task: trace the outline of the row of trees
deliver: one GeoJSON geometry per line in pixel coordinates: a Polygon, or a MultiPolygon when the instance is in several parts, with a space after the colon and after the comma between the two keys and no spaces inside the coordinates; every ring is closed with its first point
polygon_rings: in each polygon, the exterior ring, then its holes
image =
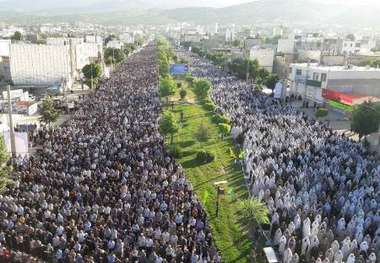
{"type": "Polygon", "coordinates": [[[122,49],[114,48],[106,48],[104,52],[104,58],[106,65],[117,64],[121,63],[127,56],[135,50],[136,50],[139,44],[135,43],[131,43],[129,44],[125,44],[122,49]]]}
{"type": "Polygon", "coordinates": [[[157,43],[159,67],[160,77],[165,77],[169,75],[169,70],[170,62],[174,55],[169,42],[164,38],[158,38],[157,43]]]}

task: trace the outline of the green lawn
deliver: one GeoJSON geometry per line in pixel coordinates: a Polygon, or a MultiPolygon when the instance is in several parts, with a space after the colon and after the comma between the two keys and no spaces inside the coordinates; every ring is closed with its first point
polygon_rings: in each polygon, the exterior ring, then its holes
{"type": "MultiPolygon", "coordinates": [[[[234,159],[231,157],[230,150],[233,146],[232,139],[227,139],[223,140],[219,137],[217,125],[213,123],[211,118],[213,114],[204,110],[200,104],[196,102],[191,105],[176,105],[173,109],[169,107],[164,110],[174,112],[178,122],[180,119],[180,112],[184,113],[184,125],[174,137],[174,144],[181,148],[181,157],[177,161],[184,167],[187,178],[191,182],[198,197],[202,202],[207,212],[209,223],[212,229],[214,240],[222,256],[224,262],[250,262],[250,258],[252,243],[248,235],[247,229],[240,218],[239,213],[238,201],[248,197],[241,168],[234,164],[234,159]],[[220,204],[219,217],[216,217],[216,190],[213,184],[214,182],[227,180],[228,183],[225,187],[226,195],[220,199],[220,204]],[[194,139],[194,134],[202,123],[210,129],[210,141],[201,144],[194,139]],[[212,162],[205,165],[200,164],[196,159],[196,154],[201,148],[215,153],[216,159],[212,162]]],[[[189,98],[194,98],[194,95],[190,88],[186,88],[189,98]]],[[[177,97],[176,94],[172,100],[177,97]]]]}
{"type": "Polygon", "coordinates": [[[339,109],[345,111],[351,112],[353,111],[353,107],[349,105],[347,105],[337,101],[329,100],[328,103],[331,107],[339,109]]]}

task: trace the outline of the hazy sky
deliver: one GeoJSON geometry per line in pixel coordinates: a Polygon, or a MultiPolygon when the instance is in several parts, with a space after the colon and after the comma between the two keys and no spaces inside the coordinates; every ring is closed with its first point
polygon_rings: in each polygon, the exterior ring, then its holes
{"type": "MultiPolygon", "coordinates": [[[[162,7],[160,8],[181,7],[197,6],[218,7],[222,7],[244,3],[258,1],[258,0],[0,0],[0,7],[1,8],[1,3],[7,3],[2,5],[10,6],[14,6],[26,8],[36,6],[58,7],[71,6],[85,6],[97,3],[111,2],[115,5],[119,2],[128,3],[129,1],[134,2],[141,2],[144,6],[147,2],[149,6],[162,7]]],[[[356,7],[359,6],[369,4],[377,6],[380,6],[380,0],[292,0],[295,2],[307,2],[309,1],[330,3],[333,2],[348,6],[356,7]]],[[[259,0],[261,1],[267,1],[265,0],[259,0]]]]}
{"type": "MultiPolygon", "coordinates": [[[[204,6],[221,7],[238,4],[243,3],[251,2],[257,0],[154,0],[150,2],[154,2],[161,3],[159,2],[168,3],[175,3],[176,6],[204,6]]],[[[87,4],[96,3],[110,1],[115,2],[119,1],[123,1],[127,2],[130,0],[78,0],[76,1],[79,5],[80,3],[87,4]]],[[[25,0],[0,0],[0,2],[11,2],[15,4],[19,3],[25,2],[25,0]]],[[[57,0],[48,0],[52,5],[54,2],[58,4],[64,3],[63,4],[67,1],[57,0]]],[[[31,4],[34,0],[30,0],[31,4]]],[[[42,0],[37,1],[38,2],[42,0]]]]}

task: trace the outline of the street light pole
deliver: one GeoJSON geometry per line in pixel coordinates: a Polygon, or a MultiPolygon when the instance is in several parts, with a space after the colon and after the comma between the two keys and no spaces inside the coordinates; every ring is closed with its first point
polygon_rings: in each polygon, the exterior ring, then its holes
{"type": "Polygon", "coordinates": [[[11,148],[12,158],[15,158],[16,156],[16,152],[15,137],[13,123],[12,112],[12,108],[10,90],[10,86],[8,83],[7,87],[8,105],[9,126],[10,130],[10,140],[11,148]]]}

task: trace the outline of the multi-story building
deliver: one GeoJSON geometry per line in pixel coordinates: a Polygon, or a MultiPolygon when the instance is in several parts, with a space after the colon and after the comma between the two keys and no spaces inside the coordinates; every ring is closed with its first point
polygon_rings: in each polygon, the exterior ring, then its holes
{"type": "Polygon", "coordinates": [[[337,100],[343,103],[352,105],[367,100],[380,97],[380,86],[377,84],[380,83],[380,69],[366,67],[344,66],[322,66],[318,64],[313,64],[303,63],[301,64],[291,64],[291,72],[289,76],[291,93],[299,95],[311,101],[322,103],[328,100],[337,100]]]}
{"type": "Polygon", "coordinates": [[[260,66],[266,69],[270,72],[274,71],[273,70],[273,67],[275,54],[275,50],[272,48],[263,47],[259,46],[256,46],[251,48],[250,53],[250,59],[255,60],[257,60],[260,66]]]}
{"type": "Polygon", "coordinates": [[[10,62],[9,58],[10,54],[10,50],[11,40],[1,40],[0,38],[0,80],[3,80],[8,81],[11,79],[10,70],[10,62]]]}
{"type": "Polygon", "coordinates": [[[10,50],[10,66],[11,78],[14,85],[23,86],[39,86],[43,87],[54,86],[60,87],[64,89],[71,87],[73,80],[73,76],[70,52],[70,47],[68,46],[40,45],[30,44],[12,44],[10,50]]]}
{"type": "Polygon", "coordinates": [[[122,49],[123,45],[123,43],[121,41],[117,40],[112,40],[108,42],[106,46],[108,48],[118,49],[122,49]]]}
{"type": "Polygon", "coordinates": [[[134,35],[133,33],[123,33],[119,35],[119,37],[120,41],[124,43],[125,44],[130,44],[134,43],[135,40],[134,35]]]}

